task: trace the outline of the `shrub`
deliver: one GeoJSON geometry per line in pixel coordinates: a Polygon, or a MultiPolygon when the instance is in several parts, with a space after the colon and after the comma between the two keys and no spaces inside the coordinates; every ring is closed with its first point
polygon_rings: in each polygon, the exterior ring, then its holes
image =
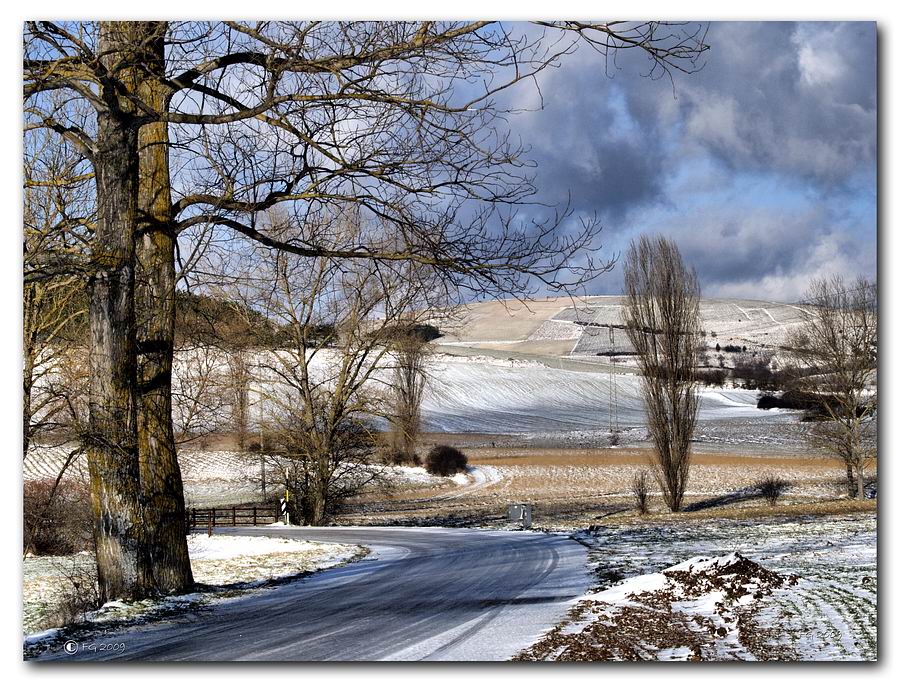
{"type": "Polygon", "coordinates": [[[637,509],[641,515],[646,514],[648,510],[648,506],[650,487],[650,479],[646,470],[642,470],[634,475],[631,485],[631,491],[634,497],[637,509]]]}
{"type": "Polygon", "coordinates": [[[787,481],[774,475],[768,475],[758,481],[755,486],[763,497],[768,501],[770,505],[775,505],[780,497],[789,486],[787,481]]]}
{"type": "Polygon", "coordinates": [[[411,456],[397,448],[387,448],[384,452],[383,459],[387,464],[396,465],[406,465],[421,466],[421,459],[418,454],[414,452],[411,456]]]}
{"type": "Polygon", "coordinates": [[[86,563],[82,561],[80,555],[73,558],[66,558],[61,562],[55,562],[56,570],[61,574],[65,582],[66,589],[61,600],[51,605],[45,618],[44,628],[62,627],[83,621],[86,614],[100,607],[101,603],[96,573],[92,562],[86,563]]]}
{"type": "Polygon", "coordinates": [[[766,391],[780,391],[786,387],[790,379],[791,372],[786,370],[780,370],[777,362],[772,351],[760,351],[762,352],[743,353],[734,360],[734,378],[743,382],[745,388],[766,391]]]}
{"type": "Polygon", "coordinates": [[[467,457],[460,451],[453,447],[445,445],[439,445],[432,448],[429,452],[427,456],[425,465],[428,472],[433,475],[442,476],[451,476],[459,472],[465,471],[467,464],[467,457]]]}
{"type": "Polygon", "coordinates": [[[54,492],[54,479],[42,479],[24,482],[23,531],[24,551],[39,555],[67,555],[92,548],[92,519],[89,488],[84,484],[64,478],[54,492]]]}
{"type": "Polygon", "coordinates": [[[723,386],[727,378],[727,374],[724,369],[705,369],[701,370],[696,370],[697,380],[709,386],[723,386]]]}

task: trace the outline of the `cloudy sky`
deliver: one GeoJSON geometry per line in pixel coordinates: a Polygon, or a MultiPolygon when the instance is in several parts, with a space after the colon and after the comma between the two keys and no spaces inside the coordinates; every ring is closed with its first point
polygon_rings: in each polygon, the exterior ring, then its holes
{"type": "MultiPolygon", "coordinates": [[[[674,92],[670,81],[641,78],[647,60],[624,56],[611,79],[600,56],[584,47],[561,67],[541,74],[542,109],[535,89],[518,89],[511,104],[531,110],[511,118],[511,128],[532,148],[529,156],[537,162],[536,183],[545,202],[565,202],[569,194],[577,216],[598,213],[604,225],[602,240],[606,254],[623,251],[635,235],[661,233],[676,240],[686,260],[697,269],[705,296],[736,296],[788,301],[801,299],[811,277],[833,274],[876,276],[876,62],[876,36],[874,23],[715,23],[710,26],[705,66],[698,74],[675,76],[674,92]]],[[[618,293],[621,289],[621,268],[593,283],[589,293],[618,293]]]]}

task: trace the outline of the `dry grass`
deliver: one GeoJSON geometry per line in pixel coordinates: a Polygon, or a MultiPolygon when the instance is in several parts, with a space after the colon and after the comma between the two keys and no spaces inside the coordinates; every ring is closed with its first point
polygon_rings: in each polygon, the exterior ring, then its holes
{"type": "Polygon", "coordinates": [[[874,502],[844,500],[843,466],[831,460],[804,453],[793,456],[785,454],[740,454],[725,452],[695,453],[684,506],[695,512],[667,513],[656,483],[652,481],[648,515],[638,516],[633,508],[631,486],[634,475],[650,465],[651,450],[638,448],[598,449],[576,448],[532,448],[516,446],[466,448],[471,464],[495,470],[501,480],[454,495],[452,489],[409,489],[387,496],[371,495],[352,501],[341,518],[342,523],[382,523],[503,525],[508,504],[525,501],[535,505],[535,526],[557,529],[583,528],[599,522],[622,524],[717,518],[741,519],[777,515],[822,514],[874,509],[874,502]],[[792,484],[776,507],[769,506],[756,487],[758,480],[771,474],[792,484]]]}
{"type": "MultiPolygon", "coordinates": [[[[652,462],[652,450],[647,448],[544,448],[510,447],[484,448],[472,448],[468,451],[471,464],[528,466],[554,465],[602,467],[612,465],[637,465],[646,466],[652,462]]],[[[695,465],[700,465],[745,467],[750,466],[763,467],[788,467],[798,469],[806,468],[832,470],[839,468],[834,461],[822,456],[805,453],[794,455],[748,455],[724,452],[694,452],[690,461],[695,465]]]]}
{"type": "Polygon", "coordinates": [[[692,512],[657,512],[640,516],[632,509],[604,517],[603,522],[605,526],[640,524],[664,524],[694,520],[727,519],[735,520],[829,515],[868,512],[876,512],[878,503],[874,500],[860,500],[840,499],[817,502],[800,502],[788,503],[771,506],[762,498],[756,504],[737,507],[721,507],[692,512]]]}

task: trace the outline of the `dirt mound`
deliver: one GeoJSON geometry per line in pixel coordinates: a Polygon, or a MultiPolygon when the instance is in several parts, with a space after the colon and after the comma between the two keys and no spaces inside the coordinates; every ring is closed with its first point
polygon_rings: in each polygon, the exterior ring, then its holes
{"type": "Polygon", "coordinates": [[[778,654],[765,651],[752,626],[751,614],[754,607],[774,590],[795,585],[798,577],[778,574],[737,553],[719,557],[696,557],[656,573],[633,577],[605,590],[588,596],[573,609],[568,620],[518,658],[529,660],[703,660],[754,659],[778,654]]]}

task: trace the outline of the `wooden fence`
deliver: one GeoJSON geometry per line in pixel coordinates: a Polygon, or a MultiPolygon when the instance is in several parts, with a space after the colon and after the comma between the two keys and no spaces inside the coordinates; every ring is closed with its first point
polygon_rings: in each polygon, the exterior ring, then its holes
{"type": "Polygon", "coordinates": [[[246,506],[237,506],[201,509],[189,508],[187,514],[188,528],[193,529],[210,529],[216,526],[254,526],[274,523],[280,519],[280,507],[278,503],[268,505],[246,506]]]}

